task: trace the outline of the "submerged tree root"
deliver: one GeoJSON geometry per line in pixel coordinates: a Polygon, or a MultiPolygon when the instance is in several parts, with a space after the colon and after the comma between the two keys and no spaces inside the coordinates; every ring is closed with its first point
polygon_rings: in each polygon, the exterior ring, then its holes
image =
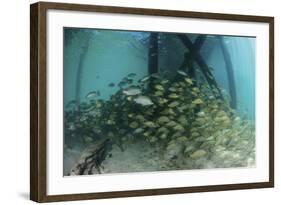
{"type": "Polygon", "coordinates": [[[111,143],[110,139],[103,139],[98,142],[94,144],[91,145],[83,151],[79,160],[73,167],[70,172],[70,175],[85,175],[96,174],[100,174],[100,165],[105,158],[108,152],[111,148],[111,143]]]}

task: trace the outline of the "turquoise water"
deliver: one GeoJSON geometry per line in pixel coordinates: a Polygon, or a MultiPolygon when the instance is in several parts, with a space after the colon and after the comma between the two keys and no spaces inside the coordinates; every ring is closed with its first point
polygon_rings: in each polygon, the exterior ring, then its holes
{"type": "MultiPolygon", "coordinates": [[[[81,150],[89,144],[94,143],[104,136],[114,138],[114,144],[127,143],[128,140],[113,135],[121,130],[125,130],[122,135],[132,135],[138,129],[144,129],[143,134],[137,134],[153,144],[158,143],[159,138],[154,137],[157,133],[156,129],[162,128],[162,124],[157,121],[160,117],[167,117],[172,121],[184,116],[187,121],[182,131],[173,130],[173,136],[179,132],[181,136],[191,141],[195,139],[193,133],[199,133],[199,137],[207,138],[212,136],[204,136],[205,131],[200,124],[198,131],[192,131],[193,123],[196,128],[196,120],[206,124],[207,121],[218,120],[217,129],[224,133],[231,129],[233,136],[246,122],[251,125],[250,132],[244,135],[243,140],[254,133],[255,109],[255,78],[256,46],[254,37],[204,35],[196,34],[180,34],[185,37],[182,41],[178,33],[158,33],[91,29],[69,28],[64,28],[64,93],[65,125],[64,130],[66,150],[77,146],[81,150]],[[155,126],[142,125],[139,121],[132,125],[133,118],[126,123],[122,121],[130,115],[136,116],[142,115],[150,122],[156,122],[155,126]],[[162,114],[165,109],[183,106],[186,104],[187,108],[186,113],[174,109],[175,114],[162,114]],[[157,79],[146,84],[139,82],[148,76],[157,75],[157,79]],[[200,37],[204,42],[198,47],[194,46],[200,37]],[[183,40],[188,40],[193,44],[190,48],[184,44],[183,40]],[[98,124],[102,119],[114,125],[98,124]],[[190,94],[193,89],[198,87],[198,93],[190,94]],[[216,113],[205,117],[206,113],[212,111],[216,113]],[[163,98],[170,105],[162,105],[163,98]],[[174,86],[176,90],[172,92],[168,89],[174,86]],[[133,89],[137,90],[138,94],[132,94],[133,89]],[[153,109],[154,117],[148,113],[153,109]],[[238,118],[240,124],[234,127],[238,118]],[[106,113],[116,113],[114,117],[106,113]],[[220,117],[230,122],[220,121],[220,117]],[[186,97],[180,96],[182,91],[186,97]],[[155,86],[156,91],[150,87],[155,86]],[[116,109],[120,107],[124,110],[116,109]],[[199,116],[202,112],[204,116],[199,116]],[[100,117],[100,121],[95,121],[100,117]],[[148,136],[144,135],[148,132],[148,136]]],[[[173,140],[171,132],[169,131],[165,139],[159,143],[163,149],[174,150],[179,148],[168,149],[173,140]]],[[[200,154],[206,152],[209,160],[214,156],[208,153],[211,148],[205,149],[194,148],[193,152],[183,156],[187,158],[196,158],[196,151],[204,150],[200,154]]],[[[231,165],[220,165],[225,167],[240,163],[236,162],[231,165]]],[[[175,169],[167,167],[163,170],[175,169]]],[[[77,155],[82,154],[76,150],[77,155]]]]}
{"type": "MultiPolygon", "coordinates": [[[[81,78],[81,90],[80,97],[81,101],[85,100],[86,94],[93,90],[102,90],[101,98],[107,99],[112,94],[117,91],[117,88],[107,87],[110,82],[117,83],[130,72],[136,73],[139,79],[148,74],[147,64],[148,58],[148,50],[144,41],[150,34],[146,32],[133,32],[104,30],[84,29],[65,29],[65,37],[66,41],[64,49],[64,101],[65,105],[70,101],[75,99],[75,83],[77,80],[77,71],[79,64],[81,54],[85,52],[83,60],[83,72],[81,78]],[[87,43],[88,48],[86,52],[84,48],[87,43]]],[[[237,93],[238,109],[241,115],[245,115],[251,119],[255,119],[255,48],[255,38],[251,37],[246,37],[224,36],[224,41],[229,52],[234,70],[234,75],[237,93]]],[[[208,36],[206,41],[202,48],[201,53],[208,65],[214,68],[213,73],[219,85],[223,88],[229,90],[224,58],[216,36],[208,36]]],[[[160,47],[159,58],[159,70],[163,69],[174,70],[179,67],[183,59],[183,53],[187,50],[176,38],[174,34],[161,34],[165,36],[162,43],[166,46],[160,47]]],[[[190,35],[192,39],[197,35],[190,35]]]]}

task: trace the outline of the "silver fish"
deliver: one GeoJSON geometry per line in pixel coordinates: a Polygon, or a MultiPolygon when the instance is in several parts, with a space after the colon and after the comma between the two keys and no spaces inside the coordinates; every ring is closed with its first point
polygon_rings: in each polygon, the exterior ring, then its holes
{"type": "Polygon", "coordinates": [[[142,128],[137,128],[134,132],[134,134],[139,134],[143,132],[145,130],[142,128]]]}
{"type": "Polygon", "coordinates": [[[128,84],[127,83],[127,82],[122,81],[118,83],[118,87],[123,87],[128,84]]]}
{"type": "Polygon", "coordinates": [[[183,76],[188,76],[187,73],[183,72],[185,71],[178,70],[177,73],[183,76]]]}
{"type": "Polygon", "coordinates": [[[127,81],[125,81],[129,84],[132,84],[133,83],[133,79],[127,79],[127,81]]]}
{"type": "Polygon", "coordinates": [[[123,94],[131,96],[132,95],[137,95],[141,93],[141,90],[139,88],[135,88],[133,87],[131,88],[125,89],[123,90],[123,94]]]}
{"type": "Polygon", "coordinates": [[[151,78],[152,77],[156,79],[161,79],[161,77],[158,73],[155,73],[151,74],[151,78]]]}
{"type": "Polygon", "coordinates": [[[100,96],[100,92],[98,91],[93,91],[89,92],[86,96],[86,98],[91,99],[92,98],[96,98],[94,97],[100,96]]]}
{"type": "Polygon", "coordinates": [[[116,85],[113,83],[109,83],[108,86],[110,87],[114,87],[116,85]]]}
{"type": "Polygon", "coordinates": [[[77,100],[73,100],[71,101],[66,104],[66,108],[74,108],[75,107],[77,102],[75,101],[77,100]]]}
{"type": "Polygon", "coordinates": [[[136,76],[136,74],[134,73],[129,73],[131,74],[126,75],[131,78],[136,76]]]}
{"type": "Polygon", "coordinates": [[[124,77],[119,84],[124,84],[124,85],[133,83],[133,79],[132,79],[128,77],[124,77]]]}
{"type": "Polygon", "coordinates": [[[143,77],[140,81],[139,79],[139,82],[143,83],[148,81],[151,77],[152,76],[147,76],[143,77]]]}
{"type": "Polygon", "coordinates": [[[145,106],[152,105],[154,104],[149,97],[145,96],[139,96],[133,100],[138,104],[145,106]]]}

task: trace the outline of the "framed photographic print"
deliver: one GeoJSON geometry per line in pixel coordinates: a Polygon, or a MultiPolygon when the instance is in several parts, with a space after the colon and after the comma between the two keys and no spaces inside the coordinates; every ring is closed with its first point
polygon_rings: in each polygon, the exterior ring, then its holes
{"type": "Polygon", "coordinates": [[[274,17],[163,10],[39,2],[31,5],[31,56],[31,168],[31,199],[38,202],[43,202],[184,193],[271,187],[274,187],[274,64],[274,17]]]}

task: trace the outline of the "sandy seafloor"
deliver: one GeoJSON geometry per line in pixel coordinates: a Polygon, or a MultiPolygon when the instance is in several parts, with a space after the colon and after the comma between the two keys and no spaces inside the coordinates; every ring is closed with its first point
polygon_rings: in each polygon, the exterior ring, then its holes
{"type": "Polygon", "coordinates": [[[110,153],[101,165],[101,169],[102,173],[118,173],[133,172],[137,172],[144,171],[142,172],[156,171],[161,169],[161,165],[160,161],[162,161],[158,150],[152,147],[149,143],[143,142],[136,143],[127,143],[124,147],[124,152],[118,146],[114,145],[110,153]]]}
{"type": "MultiPolygon", "coordinates": [[[[238,167],[250,167],[255,166],[255,148],[251,139],[244,139],[236,143],[235,149],[227,150],[227,146],[218,145],[214,146],[212,152],[207,151],[204,155],[201,149],[197,148],[190,152],[190,154],[183,154],[182,149],[180,152],[180,147],[182,143],[174,143],[170,144],[171,149],[169,151],[169,145],[165,150],[163,147],[152,145],[145,141],[141,141],[127,142],[123,144],[123,151],[118,145],[113,145],[111,150],[107,154],[100,167],[101,174],[108,173],[119,173],[142,172],[177,170],[204,169],[238,167]],[[241,150],[241,144],[243,148],[241,150]]],[[[64,175],[67,175],[72,167],[79,159],[84,149],[84,146],[79,148],[74,148],[65,152],[64,157],[64,175]]]]}
{"type": "MultiPolygon", "coordinates": [[[[113,145],[111,151],[109,151],[105,159],[101,165],[101,173],[121,173],[132,172],[151,171],[155,171],[159,170],[160,164],[159,162],[161,158],[158,150],[154,148],[148,143],[143,141],[136,143],[126,143],[123,147],[123,152],[120,147],[116,145],[113,145]]],[[[65,152],[64,157],[64,174],[68,174],[70,170],[73,166],[79,159],[83,150],[80,146],[79,148],[74,148],[65,152]]]]}

